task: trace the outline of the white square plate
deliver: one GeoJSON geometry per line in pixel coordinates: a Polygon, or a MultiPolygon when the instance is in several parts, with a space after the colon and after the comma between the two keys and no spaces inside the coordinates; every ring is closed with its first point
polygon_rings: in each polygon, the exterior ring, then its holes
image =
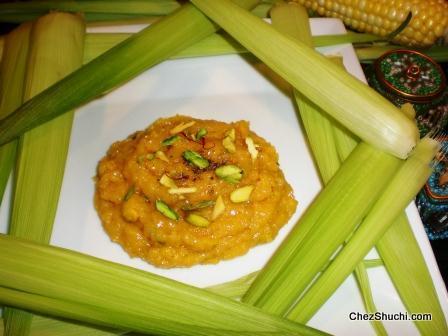
{"type": "MultiPolygon", "coordinates": [[[[66,169],[51,244],[59,246],[155,273],[190,284],[203,287],[232,280],[262,268],[297,220],[321,188],[318,178],[291,99],[275,84],[243,57],[234,55],[167,61],[154,67],[118,89],[78,110],[75,116],[66,169]],[[297,212],[272,243],[256,247],[244,256],[216,264],[174,269],[158,269],[138,259],[131,259],[118,244],[112,243],[103,230],[93,205],[94,184],[93,179],[99,159],[104,156],[110,144],[146,127],[158,118],[172,116],[178,114],[226,121],[249,120],[253,130],[273,144],[279,152],[280,164],[288,181],[292,186],[299,204],[297,212]]],[[[365,312],[354,280],[350,277],[345,282],[309,323],[313,326],[336,335],[375,335],[369,322],[349,321],[349,312],[365,312]]],[[[405,312],[404,308],[384,269],[376,268],[369,271],[370,278],[378,309],[385,312],[405,312]]],[[[408,210],[415,232],[428,263],[444,309],[448,312],[446,293],[426,236],[422,228],[415,206],[411,205],[408,210]]],[[[351,45],[341,45],[319,49],[326,54],[342,54],[347,69],[356,77],[365,80],[362,70],[351,45]]],[[[313,35],[341,33],[345,31],[342,23],[335,19],[311,19],[313,35]]],[[[386,327],[392,335],[418,335],[416,328],[410,322],[387,322],[386,327]]],[[[8,204],[4,202],[1,213],[1,231],[6,233],[7,211],[8,204]]],[[[128,32],[142,27],[125,27],[128,32]]],[[[374,257],[374,250],[369,256],[374,257]]]]}

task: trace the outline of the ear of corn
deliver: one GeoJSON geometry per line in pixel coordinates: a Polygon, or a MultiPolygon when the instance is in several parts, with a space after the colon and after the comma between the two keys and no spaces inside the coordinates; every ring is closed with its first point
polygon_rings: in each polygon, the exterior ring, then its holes
{"type": "MultiPolygon", "coordinates": [[[[9,233],[16,236],[45,243],[49,242],[61,186],[71,129],[73,114],[69,113],[64,116],[24,134],[19,140],[18,155],[15,178],[12,212],[9,233]]],[[[85,28],[83,21],[79,16],[61,13],[52,13],[41,18],[33,24],[25,85],[24,100],[30,98],[82,64],[83,39],[85,28]]],[[[31,322],[31,316],[28,312],[6,309],[5,319],[6,335],[27,335],[31,322]]]]}
{"type": "MultiPolygon", "coordinates": [[[[162,61],[211,34],[218,28],[192,5],[187,4],[170,15],[124,41],[55,84],[23,105],[11,115],[0,122],[0,144],[8,142],[25,131],[64,113],[82,104],[87,102],[129,80],[148,68],[162,61]]],[[[258,1],[254,0],[235,0],[238,4],[247,8],[253,7],[258,1]]]]}
{"type": "Polygon", "coordinates": [[[365,141],[379,148],[402,158],[406,157],[415,145],[418,135],[417,127],[402,115],[395,106],[368,86],[334,65],[323,56],[304,44],[287,36],[282,35],[268,24],[227,0],[212,1],[200,0],[192,0],[192,2],[238,41],[309,99],[365,141]],[[264,37],[254,39],[254,34],[264,37]]]}
{"type": "Polygon", "coordinates": [[[313,329],[265,313],[259,310],[212,293],[149,273],[63,249],[36,244],[4,235],[0,235],[0,284],[2,292],[0,301],[45,313],[123,329],[166,335],[229,335],[236,334],[281,333],[295,335],[320,335],[324,334],[313,329]]]}
{"type": "MultiPolygon", "coordinates": [[[[3,52],[2,60],[0,68],[0,119],[8,115],[22,104],[23,91],[26,66],[26,59],[28,54],[29,38],[31,27],[31,23],[27,23],[20,26],[8,34],[5,38],[5,48],[3,52]]],[[[15,160],[16,153],[17,141],[12,142],[0,147],[0,204],[15,160]]]]}
{"type": "Polygon", "coordinates": [[[339,0],[314,0],[310,1],[300,0],[294,0],[321,15],[329,17],[334,17],[342,19],[346,25],[354,29],[364,32],[370,33],[384,37],[388,35],[400,26],[410,12],[413,14],[411,20],[404,30],[393,40],[399,43],[411,46],[428,46],[434,44],[437,39],[447,34],[448,22],[448,3],[443,0],[390,1],[386,0],[371,1],[359,0],[355,0],[350,2],[339,0]]]}

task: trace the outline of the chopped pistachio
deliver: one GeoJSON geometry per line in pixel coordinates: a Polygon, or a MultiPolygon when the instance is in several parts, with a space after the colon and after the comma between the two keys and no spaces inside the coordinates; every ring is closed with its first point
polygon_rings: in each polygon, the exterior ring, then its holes
{"type": "Polygon", "coordinates": [[[124,201],[128,201],[135,192],[135,185],[132,185],[127,191],[123,198],[124,201]]]}
{"type": "Polygon", "coordinates": [[[195,121],[190,121],[192,122],[185,123],[181,123],[172,129],[170,130],[170,134],[174,134],[179,133],[192,126],[195,124],[195,121]]]}
{"type": "Polygon", "coordinates": [[[245,142],[247,146],[249,152],[251,156],[252,160],[254,160],[257,158],[258,154],[258,149],[257,151],[256,146],[254,143],[253,139],[250,137],[246,137],[245,142]]]}
{"type": "Polygon", "coordinates": [[[234,184],[235,184],[241,181],[243,174],[243,170],[237,166],[233,165],[226,165],[218,167],[215,171],[215,174],[221,179],[229,183],[234,184]]]}
{"type": "Polygon", "coordinates": [[[230,197],[231,201],[235,203],[239,203],[247,201],[250,199],[250,196],[255,186],[249,185],[237,189],[233,191],[230,195],[230,197]]]}
{"type": "Polygon", "coordinates": [[[229,130],[225,133],[226,137],[228,136],[233,141],[235,141],[236,137],[236,132],[234,128],[233,128],[229,130]]]}
{"type": "Polygon", "coordinates": [[[161,200],[157,200],[155,204],[157,210],[161,213],[168,218],[175,220],[177,220],[179,219],[179,215],[172,209],[163,201],[161,200]]]}
{"type": "Polygon", "coordinates": [[[218,196],[215,205],[213,209],[212,216],[212,220],[214,220],[220,216],[224,211],[225,209],[225,205],[222,196],[218,196]]]}
{"type": "Polygon", "coordinates": [[[169,160],[165,153],[161,151],[156,151],[155,156],[157,158],[163,161],[168,162],[169,162],[169,160]]]}
{"type": "Polygon", "coordinates": [[[159,183],[168,188],[177,188],[177,186],[174,181],[174,180],[170,178],[170,177],[165,174],[160,178],[159,183]]]}
{"type": "Polygon", "coordinates": [[[141,155],[137,158],[137,162],[140,166],[141,165],[143,164],[145,160],[153,160],[155,158],[155,154],[153,153],[149,153],[147,154],[141,155]]]}
{"type": "Polygon", "coordinates": [[[201,156],[199,153],[190,150],[183,152],[183,156],[186,161],[201,169],[207,168],[209,165],[209,161],[201,156]]]}
{"type": "Polygon", "coordinates": [[[207,219],[197,214],[191,213],[187,216],[186,221],[189,223],[195,226],[200,227],[207,227],[210,223],[207,219]]]}
{"type": "Polygon", "coordinates": [[[207,134],[207,130],[204,128],[200,128],[202,129],[199,129],[195,137],[195,140],[198,141],[202,138],[207,134]]]}
{"type": "Polygon", "coordinates": [[[197,189],[198,188],[194,187],[176,188],[178,187],[174,188],[172,188],[168,190],[168,193],[171,194],[182,194],[193,193],[197,191],[197,189]]]}
{"type": "Polygon", "coordinates": [[[234,141],[235,140],[232,140],[230,136],[226,136],[223,140],[222,143],[225,149],[230,153],[235,153],[236,151],[236,147],[234,141]]]}
{"type": "Polygon", "coordinates": [[[180,136],[176,134],[174,135],[169,137],[163,140],[162,143],[163,146],[169,146],[173,144],[180,139],[180,136]]]}
{"type": "Polygon", "coordinates": [[[182,209],[186,211],[190,211],[205,208],[211,206],[215,204],[215,201],[211,200],[204,200],[206,201],[202,201],[196,204],[188,204],[182,207],[182,209]]]}

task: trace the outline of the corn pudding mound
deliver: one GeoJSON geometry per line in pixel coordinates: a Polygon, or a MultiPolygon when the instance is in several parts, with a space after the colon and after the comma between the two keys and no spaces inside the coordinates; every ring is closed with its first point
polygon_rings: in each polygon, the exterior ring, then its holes
{"type": "Polygon", "coordinates": [[[214,263],[245,254],[253,246],[273,240],[279,230],[289,219],[295,211],[297,204],[291,189],[278,165],[278,156],[273,146],[250,130],[248,122],[242,121],[227,123],[211,120],[201,120],[183,116],[157,120],[148,128],[112,145],[103,159],[98,163],[96,182],[95,205],[105,230],[112,240],[120,244],[130,256],[141,258],[158,267],[184,267],[200,264],[214,263]]]}

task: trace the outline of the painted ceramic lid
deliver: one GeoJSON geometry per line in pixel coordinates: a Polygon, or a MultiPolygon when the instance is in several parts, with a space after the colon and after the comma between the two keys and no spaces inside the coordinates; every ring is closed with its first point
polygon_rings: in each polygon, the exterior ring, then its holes
{"type": "Polygon", "coordinates": [[[410,101],[419,102],[429,101],[440,95],[444,90],[446,86],[446,78],[442,69],[434,60],[419,52],[408,50],[395,50],[386,53],[376,60],[375,65],[375,73],[380,85],[390,92],[410,101]]]}

